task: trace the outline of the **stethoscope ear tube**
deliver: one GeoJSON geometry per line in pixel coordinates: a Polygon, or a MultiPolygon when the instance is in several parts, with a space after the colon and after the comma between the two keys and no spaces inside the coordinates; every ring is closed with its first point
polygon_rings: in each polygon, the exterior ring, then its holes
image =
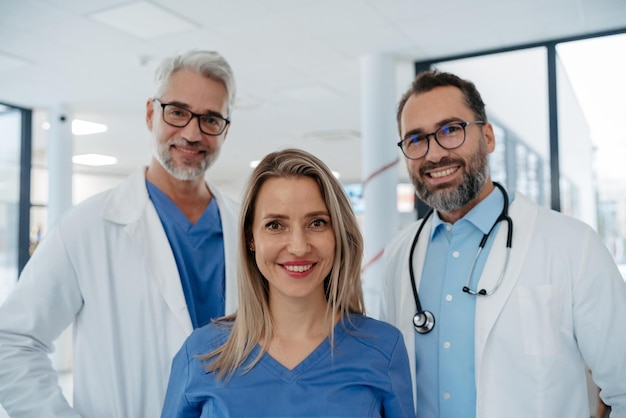
{"type": "Polygon", "coordinates": [[[420,234],[427,220],[433,212],[431,208],[424,217],[419,227],[411,246],[410,252],[411,256],[409,258],[409,270],[414,298],[416,305],[416,313],[413,318],[413,324],[416,331],[421,334],[425,334],[429,332],[434,328],[435,320],[434,315],[429,311],[425,311],[422,309],[416,286],[413,267],[413,254],[420,234]]]}
{"type": "MultiPolygon", "coordinates": [[[[488,232],[483,237],[479,245],[478,251],[474,260],[468,276],[467,284],[462,288],[463,292],[476,296],[488,296],[494,293],[500,285],[507,269],[512,243],[513,224],[512,220],[508,215],[509,198],[505,189],[495,181],[493,184],[501,191],[504,199],[502,211],[488,232]],[[497,224],[502,221],[507,221],[507,227],[506,256],[503,269],[496,284],[492,290],[488,292],[486,289],[475,290],[469,289],[470,282],[477,260],[489,237],[497,224]]],[[[421,334],[425,334],[429,332],[434,328],[435,322],[434,315],[429,311],[424,311],[421,306],[415,279],[413,265],[413,256],[419,237],[426,222],[433,212],[431,208],[425,215],[421,223],[413,240],[409,254],[409,272],[412,289],[416,306],[416,312],[413,318],[413,324],[416,331],[421,334]]]]}

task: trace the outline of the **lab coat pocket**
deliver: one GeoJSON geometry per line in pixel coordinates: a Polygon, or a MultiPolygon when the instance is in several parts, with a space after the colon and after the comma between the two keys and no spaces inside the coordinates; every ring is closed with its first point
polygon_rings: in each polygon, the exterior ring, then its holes
{"type": "Polygon", "coordinates": [[[521,326],[525,354],[533,356],[550,357],[556,356],[559,352],[558,323],[558,314],[556,310],[557,294],[556,287],[549,284],[544,285],[522,286],[517,287],[517,292],[521,318],[521,326]]]}

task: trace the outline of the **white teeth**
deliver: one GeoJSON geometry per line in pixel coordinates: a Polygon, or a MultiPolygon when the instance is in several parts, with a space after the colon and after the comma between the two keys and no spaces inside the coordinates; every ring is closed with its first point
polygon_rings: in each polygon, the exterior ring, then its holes
{"type": "Polygon", "coordinates": [[[446,176],[454,172],[458,168],[449,168],[449,169],[441,171],[429,173],[432,178],[438,178],[446,176]]]}
{"type": "Polygon", "coordinates": [[[308,264],[310,265],[291,266],[289,266],[285,265],[285,267],[288,271],[295,272],[300,272],[300,273],[308,270],[312,268],[312,264],[308,264]]]}

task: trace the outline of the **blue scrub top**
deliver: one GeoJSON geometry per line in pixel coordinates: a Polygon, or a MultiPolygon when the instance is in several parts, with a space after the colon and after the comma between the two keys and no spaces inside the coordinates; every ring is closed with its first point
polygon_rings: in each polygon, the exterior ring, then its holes
{"type": "Polygon", "coordinates": [[[149,196],[155,207],[165,231],[175,258],[178,269],[183,290],[193,327],[198,328],[225,314],[225,263],[222,224],[218,206],[213,198],[203,214],[194,225],[188,219],[167,195],[150,182],[146,181],[149,196]]]}
{"type": "Polygon", "coordinates": [[[237,370],[230,380],[219,380],[215,373],[206,371],[204,362],[197,357],[223,345],[230,332],[222,323],[213,323],[194,331],[174,358],[162,418],[221,417],[391,417],[397,418],[415,417],[408,357],[401,332],[389,324],[359,315],[352,315],[352,324],[339,322],[334,329],[334,350],[327,337],[312,353],[293,369],[288,369],[266,353],[252,369],[245,372],[245,365],[257,356],[261,348],[257,345],[244,365],[237,370]]]}

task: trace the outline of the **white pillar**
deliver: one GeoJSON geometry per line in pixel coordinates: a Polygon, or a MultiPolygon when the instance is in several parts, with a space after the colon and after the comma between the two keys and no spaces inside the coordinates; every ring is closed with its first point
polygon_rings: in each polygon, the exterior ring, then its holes
{"type": "MultiPolygon", "coordinates": [[[[50,128],[47,135],[48,139],[46,148],[48,167],[48,205],[47,230],[51,229],[66,211],[72,207],[72,176],[73,136],[71,126],[72,117],[63,105],[56,105],[48,109],[50,128]]],[[[51,356],[55,369],[61,373],[70,371],[72,367],[72,348],[71,325],[61,335],[55,343],[55,351],[51,356]]]]}
{"type": "Polygon", "coordinates": [[[363,147],[363,194],[365,209],[363,229],[365,245],[365,261],[363,277],[363,289],[367,314],[373,317],[379,317],[379,301],[384,273],[384,268],[381,257],[385,246],[396,233],[399,225],[399,218],[397,210],[397,166],[399,159],[395,143],[397,138],[395,116],[396,101],[395,72],[395,59],[391,56],[383,53],[368,55],[361,58],[361,124],[363,147]]]}
{"type": "Polygon", "coordinates": [[[47,151],[48,172],[49,180],[48,206],[48,222],[47,229],[49,230],[72,205],[72,169],[73,139],[71,125],[72,118],[66,108],[62,105],[57,105],[49,108],[49,118],[50,128],[48,132],[47,151]]]}

